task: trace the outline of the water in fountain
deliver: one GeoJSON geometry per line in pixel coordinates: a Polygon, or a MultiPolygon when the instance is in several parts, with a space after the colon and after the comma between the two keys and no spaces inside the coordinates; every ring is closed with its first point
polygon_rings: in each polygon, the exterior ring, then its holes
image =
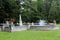
{"type": "Polygon", "coordinates": [[[33,21],[32,24],[33,25],[34,25],[33,21]]]}
{"type": "Polygon", "coordinates": [[[45,26],[46,25],[45,20],[40,20],[39,23],[40,26],[45,26]]]}

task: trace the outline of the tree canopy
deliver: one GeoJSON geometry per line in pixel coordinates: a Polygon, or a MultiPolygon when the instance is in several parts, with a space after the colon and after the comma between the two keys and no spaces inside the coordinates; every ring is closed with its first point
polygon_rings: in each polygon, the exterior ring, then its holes
{"type": "Polygon", "coordinates": [[[22,16],[23,23],[24,22],[39,22],[37,21],[41,19],[45,20],[49,22],[53,22],[53,20],[56,20],[59,24],[60,20],[60,0],[34,0],[36,1],[32,0],[0,0],[0,20],[1,22],[4,21],[8,20],[10,18],[14,18],[18,23],[20,13],[22,16]]]}

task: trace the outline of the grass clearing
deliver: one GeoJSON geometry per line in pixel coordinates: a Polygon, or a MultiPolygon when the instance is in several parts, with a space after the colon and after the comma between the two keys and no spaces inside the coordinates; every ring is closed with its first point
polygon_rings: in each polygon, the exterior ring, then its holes
{"type": "MultiPolygon", "coordinates": [[[[37,31],[27,30],[29,31],[25,31],[15,32],[10,32],[12,33],[8,32],[0,32],[0,40],[60,40],[60,30],[56,30],[46,31],[37,31]]],[[[59,26],[60,28],[60,25],[58,25],[59,26]]]]}

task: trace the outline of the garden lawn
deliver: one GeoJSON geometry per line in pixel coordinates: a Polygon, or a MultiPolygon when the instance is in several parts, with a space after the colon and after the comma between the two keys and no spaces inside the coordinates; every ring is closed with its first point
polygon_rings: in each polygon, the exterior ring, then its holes
{"type": "MultiPolygon", "coordinates": [[[[34,31],[30,30],[26,31],[14,32],[0,32],[0,40],[60,40],[60,28],[59,30],[55,30],[47,31],[34,31]]],[[[60,26],[59,24],[58,26],[60,26]]]]}

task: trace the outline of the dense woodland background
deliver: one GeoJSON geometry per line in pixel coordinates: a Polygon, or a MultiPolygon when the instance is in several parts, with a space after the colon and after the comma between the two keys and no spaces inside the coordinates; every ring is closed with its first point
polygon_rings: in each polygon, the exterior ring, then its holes
{"type": "Polygon", "coordinates": [[[37,22],[41,19],[46,20],[48,22],[53,22],[53,20],[56,20],[58,24],[59,22],[60,24],[60,0],[0,0],[0,22],[3,22],[10,19],[10,18],[14,18],[16,23],[17,21],[18,23],[19,18],[19,14],[21,14],[23,22],[37,22]]]}

